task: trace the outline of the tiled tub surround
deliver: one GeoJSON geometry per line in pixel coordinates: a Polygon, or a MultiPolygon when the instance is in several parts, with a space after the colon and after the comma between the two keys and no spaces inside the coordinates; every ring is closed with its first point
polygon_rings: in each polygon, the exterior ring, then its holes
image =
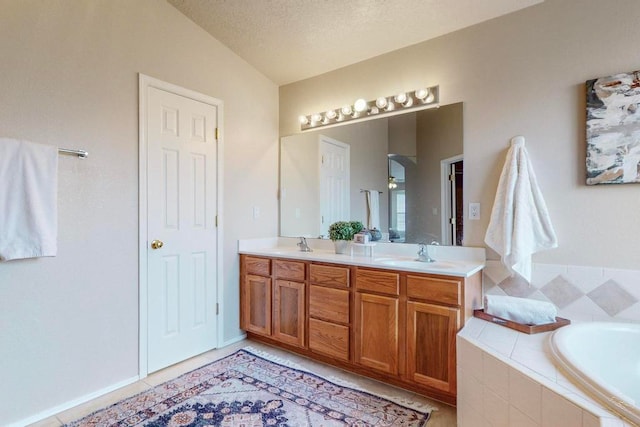
{"type": "Polygon", "coordinates": [[[530,427],[538,426],[545,427],[628,427],[633,426],[601,406],[573,384],[554,364],[548,342],[551,332],[530,335],[518,332],[480,319],[470,319],[457,337],[457,373],[458,381],[457,418],[459,427],[501,426],[530,427]]]}
{"type": "Polygon", "coordinates": [[[640,322],[640,270],[628,270],[552,264],[533,264],[531,286],[518,277],[511,278],[499,261],[488,260],[483,271],[483,289],[485,294],[506,295],[549,301],[558,307],[558,316],[570,319],[574,322],[579,321],[621,321],[640,322]]]}

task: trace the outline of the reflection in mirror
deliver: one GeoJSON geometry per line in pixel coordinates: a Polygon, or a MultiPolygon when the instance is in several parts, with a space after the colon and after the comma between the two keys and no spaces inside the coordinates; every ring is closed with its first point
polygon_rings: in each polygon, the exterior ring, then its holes
{"type": "Polygon", "coordinates": [[[281,139],[280,178],[280,235],[285,236],[327,237],[329,224],[341,220],[360,220],[367,226],[367,191],[379,194],[377,216],[384,241],[413,243],[437,241],[442,244],[461,244],[463,232],[462,215],[462,157],[463,151],[462,102],[438,108],[408,113],[287,136],[281,139]],[[450,174],[454,163],[458,164],[458,173],[450,174]],[[456,177],[456,181],[449,181],[449,175],[456,177]]]}

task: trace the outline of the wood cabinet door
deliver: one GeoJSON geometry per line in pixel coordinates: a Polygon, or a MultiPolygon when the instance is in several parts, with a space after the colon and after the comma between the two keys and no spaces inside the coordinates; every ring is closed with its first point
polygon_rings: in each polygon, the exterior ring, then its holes
{"type": "Polygon", "coordinates": [[[450,393],[456,393],[456,334],[458,330],[460,310],[456,308],[446,307],[433,304],[414,302],[409,301],[407,305],[407,373],[410,380],[450,393]]]}
{"type": "Polygon", "coordinates": [[[271,335],[272,319],[271,315],[272,303],[272,293],[271,278],[247,274],[244,278],[241,296],[241,329],[263,335],[271,335]]]}
{"type": "Polygon", "coordinates": [[[273,306],[273,330],[272,337],[282,342],[300,347],[304,347],[305,339],[305,320],[306,316],[305,305],[305,283],[283,280],[276,280],[275,283],[273,306]]]}
{"type": "Polygon", "coordinates": [[[398,373],[399,340],[398,335],[398,315],[399,303],[398,298],[375,295],[364,293],[356,293],[355,344],[355,359],[356,363],[387,373],[395,375],[398,373]]]}

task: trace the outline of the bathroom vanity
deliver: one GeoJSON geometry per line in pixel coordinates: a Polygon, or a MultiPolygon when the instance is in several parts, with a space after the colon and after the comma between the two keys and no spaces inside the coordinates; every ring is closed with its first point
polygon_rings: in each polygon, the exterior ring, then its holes
{"type": "Polygon", "coordinates": [[[293,249],[274,248],[261,250],[240,248],[240,276],[241,326],[251,338],[284,348],[332,365],[412,390],[452,405],[456,405],[456,334],[481,304],[481,272],[483,260],[452,260],[423,263],[416,262],[415,257],[387,255],[375,257],[337,255],[329,251],[300,252],[293,249]]]}

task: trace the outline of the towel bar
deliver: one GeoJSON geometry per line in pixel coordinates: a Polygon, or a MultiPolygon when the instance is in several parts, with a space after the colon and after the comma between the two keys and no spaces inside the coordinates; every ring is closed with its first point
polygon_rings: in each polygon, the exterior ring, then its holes
{"type": "Polygon", "coordinates": [[[69,154],[78,156],[78,157],[83,159],[87,158],[89,154],[87,151],[83,150],[78,150],[62,148],[58,148],[58,152],[64,154],[69,154]]]}

